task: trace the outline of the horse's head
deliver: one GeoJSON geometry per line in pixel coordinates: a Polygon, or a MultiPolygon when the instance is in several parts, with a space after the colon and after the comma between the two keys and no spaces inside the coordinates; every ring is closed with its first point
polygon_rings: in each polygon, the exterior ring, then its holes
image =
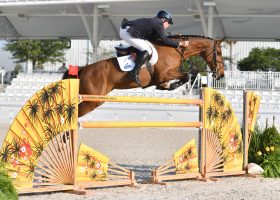
{"type": "Polygon", "coordinates": [[[207,37],[201,36],[193,36],[177,35],[172,37],[172,38],[182,40],[189,40],[189,47],[186,49],[182,49],[182,52],[184,59],[194,55],[198,55],[202,56],[207,63],[213,74],[213,78],[217,79],[217,80],[224,77],[224,65],[222,56],[221,43],[224,40],[217,41],[207,37]]]}
{"type": "Polygon", "coordinates": [[[202,53],[202,55],[210,68],[213,74],[212,76],[217,80],[224,77],[224,65],[222,56],[221,43],[224,40],[213,40],[212,43],[206,51],[202,53]]]}

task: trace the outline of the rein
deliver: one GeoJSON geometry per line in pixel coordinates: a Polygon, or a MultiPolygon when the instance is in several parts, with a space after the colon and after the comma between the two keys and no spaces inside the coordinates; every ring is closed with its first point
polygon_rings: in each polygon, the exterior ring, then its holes
{"type": "MultiPolygon", "coordinates": [[[[176,48],[176,50],[180,55],[181,59],[180,57],[180,63],[179,68],[180,72],[183,72],[183,64],[184,60],[186,60],[184,57],[185,50],[187,49],[189,53],[189,49],[188,47],[186,48],[182,48],[178,47],[180,48],[176,48]]],[[[180,39],[186,40],[186,39],[190,37],[183,35],[174,35],[176,36],[169,35],[169,38],[180,39]]]]}
{"type": "Polygon", "coordinates": [[[181,48],[181,50],[180,52],[178,48],[176,48],[176,50],[180,55],[181,58],[180,61],[179,69],[181,73],[183,70],[183,63],[185,59],[184,57],[184,53],[186,49],[187,48],[181,48]]]}

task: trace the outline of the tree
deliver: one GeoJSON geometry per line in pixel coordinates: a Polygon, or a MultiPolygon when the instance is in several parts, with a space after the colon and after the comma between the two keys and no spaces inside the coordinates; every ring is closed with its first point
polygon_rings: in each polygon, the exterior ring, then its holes
{"type": "Polygon", "coordinates": [[[68,48],[69,48],[69,41],[67,40],[16,40],[8,42],[4,48],[5,50],[10,51],[14,59],[16,59],[16,63],[27,62],[29,59],[32,63],[34,69],[43,65],[44,63],[49,62],[53,63],[56,62],[63,62],[64,60],[64,50],[68,48]]]}
{"type": "Polygon", "coordinates": [[[198,56],[193,56],[191,57],[185,61],[184,60],[183,67],[183,71],[190,73],[194,73],[203,72],[201,73],[205,72],[206,73],[207,68],[207,64],[202,57],[198,56]]]}
{"type": "Polygon", "coordinates": [[[280,71],[280,51],[279,49],[271,48],[265,48],[259,49],[261,48],[253,48],[250,52],[248,57],[247,57],[243,59],[238,62],[238,68],[243,71],[257,71],[255,70],[267,71],[271,70],[272,71],[280,71]]]}
{"type": "MultiPolygon", "coordinates": [[[[115,51],[116,51],[112,46],[111,48],[105,47],[100,46],[99,48],[98,46],[97,55],[97,61],[108,59],[114,57],[115,57],[115,51]]],[[[93,59],[93,52],[86,52],[88,62],[91,62],[93,59]]]]}
{"type": "MultiPolygon", "coordinates": [[[[229,57],[223,57],[224,62],[225,61],[228,60],[229,62],[229,66],[230,70],[233,70],[233,65],[232,67],[233,63],[233,45],[234,45],[238,42],[235,40],[227,40],[223,41],[229,46],[229,57]]],[[[224,47],[226,48],[225,44],[224,47]]]]}
{"type": "Polygon", "coordinates": [[[22,66],[20,65],[22,64],[17,63],[15,66],[14,72],[15,70],[16,75],[20,73],[19,72],[23,70],[22,66]]]}

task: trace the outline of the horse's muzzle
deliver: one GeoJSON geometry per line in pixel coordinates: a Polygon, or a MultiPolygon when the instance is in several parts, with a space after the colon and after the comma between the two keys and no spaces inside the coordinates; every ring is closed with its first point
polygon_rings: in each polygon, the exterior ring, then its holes
{"type": "Polygon", "coordinates": [[[216,73],[213,73],[212,76],[215,80],[219,80],[223,78],[224,78],[224,74],[220,75],[216,73]]]}

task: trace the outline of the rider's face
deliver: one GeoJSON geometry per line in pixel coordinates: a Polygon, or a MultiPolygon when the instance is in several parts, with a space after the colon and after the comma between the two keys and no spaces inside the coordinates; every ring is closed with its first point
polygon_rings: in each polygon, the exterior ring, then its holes
{"type": "Polygon", "coordinates": [[[167,20],[164,22],[163,23],[164,30],[165,28],[166,30],[169,26],[169,24],[167,20]]]}

